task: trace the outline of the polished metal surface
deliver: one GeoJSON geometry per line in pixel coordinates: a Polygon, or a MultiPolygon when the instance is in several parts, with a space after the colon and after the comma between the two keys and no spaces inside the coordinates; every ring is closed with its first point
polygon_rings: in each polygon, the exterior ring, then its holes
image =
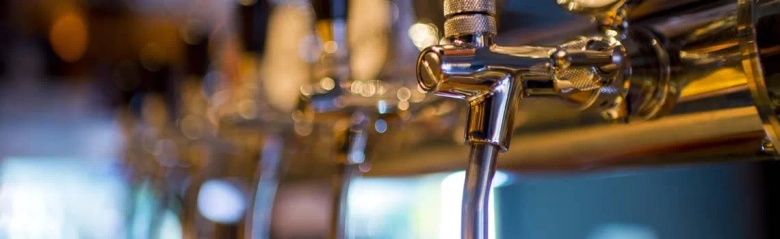
{"type": "MultiPolygon", "coordinates": [[[[631,86],[629,94],[631,121],[640,121],[657,118],[666,115],[680,115],[679,117],[658,119],[659,122],[647,122],[651,127],[664,122],[674,122],[678,119],[685,118],[686,114],[695,113],[703,117],[709,112],[723,116],[723,112],[735,112],[731,111],[715,112],[724,109],[740,109],[753,105],[753,100],[747,92],[747,84],[753,78],[746,75],[741,64],[743,59],[754,59],[741,56],[737,20],[738,16],[737,1],[710,1],[679,7],[676,2],[650,1],[656,3],[657,8],[667,10],[667,15],[652,17],[648,14],[632,23],[630,37],[622,42],[629,54],[628,60],[633,68],[630,78],[631,86]]],[[[580,154],[568,154],[567,157],[579,158],[583,157],[592,158],[592,164],[601,160],[608,161],[603,155],[592,152],[584,152],[580,154]]],[[[546,81],[542,79],[530,79],[535,84],[526,87],[526,91],[543,92],[545,96],[556,93],[534,88],[546,81]]],[[[526,115],[524,123],[532,122],[538,116],[528,108],[521,107],[519,111],[526,115]]],[[[740,121],[744,127],[742,133],[756,132],[754,127],[750,125],[756,121],[740,121]]],[[[514,140],[533,138],[538,135],[517,131],[514,140]]],[[[611,133],[611,129],[626,129],[619,125],[598,127],[611,133]]],[[[539,151],[540,162],[549,154],[552,159],[552,151],[539,151]]],[[[423,74],[421,84],[428,85],[435,81],[423,74]]],[[[558,135],[560,142],[569,137],[563,131],[559,134],[552,132],[548,135],[558,135]]],[[[427,158],[441,158],[445,161],[455,155],[448,156],[428,155],[427,158]]],[[[640,135],[634,135],[636,139],[624,138],[630,142],[642,142],[640,135]]],[[[649,4],[643,2],[636,9],[650,9],[649,4]]],[[[562,36],[582,31],[568,31],[556,33],[562,36]]],[[[454,159],[449,170],[453,170],[459,161],[454,159]]],[[[427,56],[428,59],[441,61],[442,57],[427,56]]],[[[453,144],[448,152],[454,152],[458,144],[453,144]]],[[[443,74],[433,69],[428,72],[437,75],[443,74]]],[[[476,61],[469,61],[458,66],[467,66],[476,61]]],[[[744,145],[746,147],[760,148],[761,143],[752,146],[744,145]]],[[[551,118],[552,124],[561,118],[551,118]]],[[[668,136],[669,142],[675,142],[672,136],[668,136]]],[[[645,131],[644,135],[651,135],[652,131],[645,131]]],[[[645,125],[637,122],[634,127],[645,125]]],[[[661,138],[667,137],[663,135],[652,135],[661,138]]],[[[378,159],[376,163],[386,162],[378,159]]],[[[532,170],[532,166],[523,170],[532,170]]],[[[690,161],[697,161],[694,156],[690,161]]],[[[414,165],[424,169],[422,165],[414,165]]],[[[429,61],[433,66],[435,61],[429,61]]],[[[725,127],[727,121],[722,121],[725,127]]],[[[505,161],[499,160],[499,165],[505,161]]],[[[545,148],[539,145],[535,147],[545,148]]]]}
{"type": "MultiPolygon", "coordinates": [[[[647,9],[653,8],[650,4],[656,4],[658,9],[665,9],[665,14],[656,16],[648,15],[631,21],[631,38],[622,41],[632,55],[631,62],[633,70],[631,78],[633,92],[646,91],[645,96],[654,91],[658,96],[640,99],[644,100],[655,99],[660,102],[650,104],[657,106],[668,105],[666,110],[659,111],[658,115],[694,112],[721,107],[731,104],[735,107],[750,105],[753,101],[747,94],[747,77],[741,65],[740,38],[737,21],[738,11],[736,1],[705,1],[677,6],[676,2],[652,1],[648,3],[643,2],[636,8],[647,9]],[[712,104],[715,98],[722,98],[723,104],[712,104]],[[670,77],[668,84],[662,82],[665,77],[670,77]],[[724,103],[728,97],[732,103],[724,103]],[[665,93],[668,99],[663,101],[665,93]],[[677,102],[676,107],[672,101],[677,102]]],[[[575,28],[563,28],[559,31],[546,36],[547,41],[552,40],[557,36],[589,32],[589,24],[582,24],[575,28]]],[[[544,39],[518,38],[514,36],[515,40],[498,39],[502,42],[520,42],[524,43],[545,41],[544,39]]],[[[643,108],[636,104],[635,109],[643,108]]],[[[516,35],[508,32],[509,37],[516,35]]]]}
{"type": "MultiPolygon", "coordinates": [[[[753,105],[754,99],[748,92],[748,84],[754,78],[747,75],[742,65],[743,59],[750,60],[759,58],[742,57],[739,41],[746,38],[738,33],[738,6],[736,1],[709,1],[681,6],[675,2],[649,1],[667,12],[663,15],[654,16],[650,13],[632,22],[630,36],[621,42],[626,48],[632,71],[630,77],[630,90],[628,94],[628,103],[629,121],[643,121],[649,119],[666,120],[662,116],[671,116],[725,109],[746,107],[753,105]]],[[[533,108],[521,103],[520,110],[523,122],[515,132],[515,137],[535,135],[522,131],[533,130],[533,127],[567,128],[560,122],[571,116],[556,115],[552,105],[547,105],[547,109],[533,108]],[[547,112],[547,116],[536,112],[547,112]]],[[[546,83],[543,79],[529,79],[525,90],[531,94],[554,95],[556,92],[537,88],[546,83]]],[[[567,127],[584,127],[590,124],[580,120],[570,120],[577,123],[567,127]]],[[[569,30],[555,33],[564,37],[583,30],[569,30]]],[[[650,9],[649,3],[642,2],[636,9],[650,9]]],[[[772,64],[771,57],[765,57],[761,64],[772,64]]],[[[442,74],[433,69],[432,74],[442,74]]],[[[563,112],[567,109],[555,107],[563,112]]],[[[525,101],[535,100],[532,96],[525,101]]],[[[608,128],[616,126],[604,126],[608,128]]]]}
{"type": "MultiPolygon", "coordinates": [[[[508,138],[513,130],[514,116],[523,97],[536,95],[546,90],[538,87],[548,87],[546,92],[555,91],[562,101],[574,100],[566,106],[572,109],[587,109],[593,106],[599,97],[608,96],[612,98],[620,95],[622,82],[622,50],[618,47],[608,47],[600,51],[594,50],[557,48],[528,46],[510,47],[492,45],[489,36],[475,36],[471,39],[455,39],[453,45],[434,46],[423,50],[418,61],[418,77],[420,85],[425,91],[432,91],[441,96],[466,100],[470,102],[469,118],[466,136],[468,142],[485,142],[499,145],[504,151],[508,146],[508,138]],[[570,64],[568,59],[561,59],[560,54],[568,54],[578,55],[587,60],[607,56],[606,61],[583,62],[579,59],[573,59],[575,65],[570,64]],[[614,69],[604,69],[601,65],[614,65],[614,69]],[[524,82],[526,78],[535,84],[531,86],[524,82]],[[486,47],[473,47],[485,43],[486,47]],[[556,60],[563,65],[555,65],[556,60]],[[596,85],[600,89],[592,89],[596,85]],[[584,74],[571,74],[576,72],[584,74]]],[[[600,103],[597,107],[610,108],[611,104],[600,103]]]]}
{"type": "Polygon", "coordinates": [[[418,61],[418,74],[420,85],[424,90],[435,92],[439,95],[453,98],[464,99],[470,102],[469,117],[466,135],[466,142],[495,144],[505,150],[509,147],[508,137],[512,129],[511,125],[514,121],[514,114],[517,110],[516,103],[519,99],[522,90],[519,82],[515,82],[518,75],[529,74],[533,67],[545,68],[549,63],[549,57],[554,48],[524,47],[471,47],[467,42],[461,45],[447,46],[436,46],[423,50],[418,61]]]}
{"type": "MultiPolygon", "coordinates": [[[[609,125],[527,135],[518,134],[512,138],[513,146],[506,152],[500,155],[497,166],[500,170],[525,174],[542,173],[567,173],[641,166],[659,167],[676,164],[709,163],[746,160],[750,161],[771,159],[773,155],[760,152],[762,141],[765,137],[757,111],[752,106],[671,116],[658,120],[616,125],[609,125]]],[[[432,141],[426,144],[387,156],[394,159],[374,158],[372,170],[363,175],[369,177],[383,177],[405,175],[414,175],[461,170],[469,154],[468,149],[459,144],[444,145],[432,141]]]]}
{"type": "MultiPolygon", "coordinates": [[[[766,131],[770,145],[780,145],[780,122],[777,105],[778,99],[777,91],[780,87],[780,81],[778,81],[778,60],[777,56],[780,39],[776,25],[780,19],[780,1],[773,1],[764,0],[760,1],[739,1],[741,18],[737,21],[740,26],[740,40],[741,52],[744,58],[742,62],[746,75],[749,79],[748,84],[766,131]]],[[[764,150],[770,152],[777,152],[773,150],[764,150]]]]}
{"type": "Polygon", "coordinates": [[[466,100],[469,106],[464,140],[473,148],[465,182],[462,221],[462,239],[487,239],[489,185],[495,172],[495,162],[498,155],[497,150],[503,152],[509,150],[511,135],[514,129],[519,102],[525,97],[540,96],[539,92],[547,92],[544,97],[555,97],[555,90],[564,100],[571,93],[586,92],[586,100],[574,103],[578,108],[587,109],[597,100],[609,119],[614,120],[625,117],[619,109],[620,104],[610,104],[609,100],[621,99],[623,90],[624,54],[614,34],[592,39],[583,39],[578,42],[556,47],[541,47],[533,46],[505,47],[494,45],[495,27],[491,22],[495,17],[488,11],[469,8],[469,1],[446,1],[445,6],[445,35],[450,44],[429,47],[423,50],[417,62],[418,80],[422,89],[446,97],[466,100]],[[522,92],[529,81],[537,86],[527,93],[522,92]],[[601,103],[601,87],[608,92],[605,96],[612,98],[601,103]],[[452,6],[464,8],[460,10],[453,10],[452,6]],[[592,84],[599,87],[589,88],[592,84]],[[532,79],[525,83],[525,78],[532,79]],[[545,84],[545,79],[552,83],[545,84]],[[544,86],[551,87],[545,91],[544,86]]]}
{"type": "Polygon", "coordinates": [[[463,219],[461,223],[462,233],[461,238],[488,238],[488,227],[489,213],[488,209],[491,185],[496,168],[496,159],[500,150],[497,146],[490,144],[472,144],[471,149],[469,164],[466,170],[466,181],[464,187],[462,215],[463,219]]]}
{"type": "MultiPolygon", "coordinates": [[[[737,1],[706,1],[678,6],[676,2],[656,1],[642,1],[630,15],[631,26],[627,38],[621,41],[627,52],[631,70],[630,78],[629,109],[633,121],[659,118],[665,115],[698,112],[714,109],[752,105],[754,100],[748,95],[747,84],[748,79],[741,65],[741,61],[737,20],[737,1]],[[638,9],[651,9],[655,11],[666,11],[660,15],[644,15],[640,18],[636,18],[638,9]]],[[[504,34],[514,39],[500,38],[499,42],[514,43],[550,42],[568,35],[588,35],[594,32],[592,24],[573,23],[556,31],[552,31],[539,38],[517,38],[518,34],[512,33],[504,34]]],[[[532,111],[536,110],[529,108],[527,112],[534,115],[526,124],[544,127],[545,123],[534,119],[543,118],[532,111]]],[[[548,120],[548,124],[576,120],[559,117],[548,120]]],[[[524,32],[523,35],[537,35],[524,32]]]]}
{"type": "MultiPolygon", "coordinates": [[[[768,131],[777,129],[771,125],[778,122],[763,78],[762,67],[772,64],[772,50],[755,50],[778,46],[773,35],[751,49],[756,32],[753,6],[771,10],[775,1],[760,2],[713,1],[667,10],[665,15],[645,15],[639,20],[629,20],[634,7],[641,9],[639,2],[609,1],[589,2],[577,1],[558,1],[568,10],[597,17],[597,33],[565,32],[551,38],[561,39],[579,35],[595,35],[618,53],[583,48],[581,43],[570,43],[572,49],[563,45],[555,48],[529,47],[502,48],[494,45],[494,37],[477,24],[463,23],[460,30],[447,32],[451,45],[434,46],[423,50],[418,60],[418,79],[422,88],[442,96],[467,100],[469,104],[465,139],[475,147],[490,144],[506,152],[496,164],[519,170],[579,170],[621,165],[659,164],[659,157],[664,159],[663,164],[696,162],[703,159],[714,161],[748,157],[755,159],[770,158],[767,142],[762,143],[763,134],[757,128],[755,111],[749,106],[755,101],[747,94],[748,84],[752,89],[768,131]],[[516,140],[525,140],[520,146],[509,148],[516,116],[529,109],[517,106],[519,102],[538,97],[555,97],[577,102],[588,107],[595,102],[566,95],[567,91],[585,91],[615,92],[605,102],[611,110],[601,109],[604,118],[617,122],[636,122],[632,127],[608,126],[554,133],[519,134],[516,140]],[[690,124],[695,130],[681,134],[661,134],[654,131],[666,128],[677,128],[690,124]],[[615,87],[608,87],[612,79],[600,81],[593,74],[609,75],[610,71],[619,73],[615,87]],[[701,150],[701,145],[729,145],[729,147],[701,150]],[[555,77],[548,83],[544,71],[555,77]],[[594,71],[582,71],[583,67],[598,69],[594,71]],[[593,140],[595,136],[609,140],[593,140]],[[680,116],[658,119],[670,115],[680,116]],[[556,147],[565,150],[548,150],[556,147]]],[[[478,229],[480,223],[485,223],[478,213],[467,214],[476,207],[464,201],[463,238],[484,238],[478,229]]],[[[435,162],[434,158],[456,158],[464,151],[448,149],[434,154],[421,153],[428,163],[435,162]]],[[[466,177],[466,197],[488,197],[471,188],[480,177],[466,177]]],[[[473,150],[468,172],[475,172],[474,158],[487,162],[495,159],[495,155],[476,155],[473,150]]],[[[490,19],[491,15],[475,13],[475,18],[490,19]]],[[[436,171],[456,169],[454,161],[450,168],[436,167],[436,171]]],[[[774,17],[773,11],[763,10],[765,14],[774,17]]],[[[763,30],[762,33],[773,34],[774,30],[763,30]]],[[[556,128],[554,120],[549,122],[551,128],[556,128]]],[[[414,168],[426,168],[418,163],[414,168]]],[[[381,160],[374,166],[379,169],[381,160]]],[[[604,98],[598,98],[598,106],[604,98]]]]}
{"type": "MultiPolygon", "coordinates": [[[[591,168],[588,164],[598,168],[623,165],[697,162],[723,159],[736,160],[740,158],[764,159],[772,156],[755,153],[762,147],[758,116],[752,109],[755,98],[748,93],[748,83],[753,83],[756,78],[746,73],[742,63],[772,65],[771,50],[764,50],[767,57],[759,58],[741,55],[740,39],[751,39],[739,34],[738,20],[741,15],[736,1],[707,1],[681,7],[672,2],[652,1],[667,11],[664,15],[640,18],[631,24],[631,36],[622,42],[628,51],[632,72],[629,96],[631,117],[629,126],[607,125],[588,130],[583,123],[575,124],[584,129],[528,133],[521,132],[526,128],[522,123],[515,132],[512,140],[529,154],[523,157],[523,152],[512,147],[499,163],[517,162],[517,167],[506,168],[521,171],[534,171],[542,169],[545,162],[553,166],[556,158],[572,163],[559,169],[576,170],[591,168]],[[723,145],[736,137],[738,141],[723,151],[704,148],[665,148],[666,157],[656,155],[651,143],[644,144],[646,136],[656,138],[665,145],[698,145],[711,139],[726,140],[704,144],[723,145]],[[605,138],[621,138],[620,142],[630,142],[619,147],[604,145],[600,147],[590,144],[600,141],[586,140],[593,135],[599,135],[605,138]],[[677,128],[687,129],[690,124],[692,132],[710,133],[695,139],[680,136],[697,134],[659,134],[677,128]],[[547,150],[553,141],[564,145],[582,145],[583,151],[547,150]],[[569,142],[573,135],[582,135],[582,141],[569,142]],[[520,162],[531,162],[539,159],[535,167],[520,162]],[[701,130],[693,126],[713,124],[701,130]],[[538,138],[548,139],[536,144],[538,138]],[[657,119],[653,121],[641,122],[646,119],[657,119]],[[514,152],[515,157],[506,157],[514,152]],[[629,153],[619,153],[624,149],[629,153]]],[[[465,158],[453,160],[466,153],[455,143],[447,146],[436,145],[414,147],[408,155],[394,158],[417,157],[430,159],[426,163],[450,161],[447,167],[416,164],[402,166],[380,159],[375,160],[375,174],[414,172],[413,167],[428,172],[455,170],[465,158]]],[[[558,93],[537,88],[545,83],[544,79],[528,79],[534,84],[526,86],[524,90],[543,95],[554,95],[558,93]]],[[[530,124],[537,122],[541,116],[529,108],[520,107],[523,123],[530,124]]],[[[584,31],[580,30],[566,30],[555,34],[562,36],[584,31]]],[[[561,121],[560,116],[546,118],[552,124],[561,121]]],[[[644,2],[637,8],[648,9],[644,2]]],[[[772,34],[772,30],[757,31],[772,34]]],[[[773,8],[769,7],[765,12],[771,13],[773,8]]],[[[762,19],[771,19],[772,13],[762,19]]]]}
{"type": "MultiPolygon", "coordinates": [[[[662,89],[667,92],[665,102],[657,104],[668,108],[660,111],[658,116],[674,112],[695,112],[699,110],[695,106],[704,104],[700,101],[706,100],[711,101],[722,96],[724,102],[729,101],[736,106],[744,106],[752,104],[750,97],[746,95],[747,89],[746,85],[748,80],[741,65],[741,58],[739,45],[737,5],[735,1],[714,1],[689,10],[685,9],[680,10],[680,17],[672,18],[656,18],[632,24],[649,30],[659,37],[655,40],[648,41],[657,43],[666,54],[658,54],[658,61],[652,69],[661,69],[668,72],[669,84],[662,89]],[[736,99],[734,95],[742,95],[736,99]]],[[[633,89],[641,88],[642,81],[634,81],[633,89]]],[[[724,108],[723,104],[717,106],[711,105],[717,108],[724,108]]],[[[647,67],[642,67],[638,69],[647,69],[647,67]]]]}

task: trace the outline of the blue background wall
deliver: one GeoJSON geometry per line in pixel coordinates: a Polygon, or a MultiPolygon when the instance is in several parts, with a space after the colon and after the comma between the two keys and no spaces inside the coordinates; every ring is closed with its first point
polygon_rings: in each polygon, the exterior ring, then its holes
{"type": "Polygon", "coordinates": [[[756,188],[756,166],[748,164],[717,165],[685,167],[619,172],[594,173],[566,176],[517,178],[515,183],[501,188],[497,191],[499,238],[547,239],[566,238],[626,238],[706,238],[710,239],[725,238],[761,238],[762,231],[759,211],[762,199],[756,188]],[[612,237],[598,237],[599,232],[619,233],[612,237]],[[650,233],[651,237],[641,235],[650,233]]]}

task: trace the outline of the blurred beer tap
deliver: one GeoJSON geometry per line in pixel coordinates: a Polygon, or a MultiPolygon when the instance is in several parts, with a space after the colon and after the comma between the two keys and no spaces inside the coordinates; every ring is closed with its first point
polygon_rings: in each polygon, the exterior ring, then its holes
{"type": "Polygon", "coordinates": [[[275,13],[276,5],[266,0],[242,2],[237,6],[238,16],[239,57],[236,81],[232,83],[231,112],[220,119],[220,129],[226,137],[230,137],[253,157],[254,164],[239,166],[232,170],[252,170],[252,175],[248,182],[250,193],[247,209],[248,213],[245,219],[243,231],[244,238],[270,238],[271,232],[270,227],[274,203],[286,147],[290,143],[287,136],[291,128],[288,110],[278,104],[273,92],[278,91],[271,82],[287,80],[268,77],[264,70],[269,69],[266,65],[270,58],[267,53],[270,37],[271,19],[275,13]]]}
{"type": "MultiPolygon", "coordinates": [[[[137,155],[129,160],[134,169],[146,170],[134,175],[150,182],[159,203],[159,210],[172,211],[181,224],[181,232],[184,237],[234,238],[241,234],[243,220],[248,196],[246,189],[255,171],[243,164],[254,165],[252,152],[230,135],[221,133],[219,119],[224,113],[228,94],[225,90],[229,78],[222,76],[224,62],[215,61],[224,47],[222,39],[212,38],[215,28],[209,25],[200,25],[195,16],[182,24],[176,42],[182,47],[180,64],[161,62],[153,56],[169,52],[152,43],[147,44],[140,55],[141,59],[136,67],[142,72],[137,75],[141,89],[134,93],[131,102],[137,108],[141,119],[131,131],[136,133],[129,144],[128,156],[137,155]],[[216,197],[225,197],[236,200],[231,209],[240,208],[231,215],[225,216],[224,208],[216,208],[208,201],[216,197]],[[239,168],[248,170],[234,170],[239,168]]],[[[121,69],[125,71],[135,65],[123,62],[121,69]]],[[[157,230],[154,225],[149,225],[150,230],[157,230]]],[[[136,235],[142,237],[153,237],[154,235],[136,235]]],[[[145,184],[139,184],[142,191],[145,184]]]]}
{"type": "Polygon", "coordinates": [[[319,59],[313,66],[313,78],[317,84],[302,86],[302,97],[297,110],[293,116],[296,121],[295,126],[299,133],[301,128],[315,128],[319,122],[324,123],[323,127],[334,127],[330,130],[335,137],[331,142],[333,148],[323,153],[332,155],[325,158],[331,158],[331,162],[325,161],[322,165],[333,169],[329,171],[331,183],[330,198],[330,218],[327,229],[327,238],[338,239],[347,238],[347,201],[351,179],[359,174],[359,165],[364,163],[365,157],[367,113],[360,110],[343,110],[342,107],[349,106],[343,102],[344,98],[350,94],[341,85],[349,83],[351,75],[349,64],[349,47],[347,39],[347,28],[348,0],[311,1],[316,19],[314,27],[322,49],[319,59]],[[334,125],[334,121],[343,121],[339,126],[334,125]]]}
{"type": "Polygon", "coordinates": [[[183,146],[182,142],[186,140],[178,131],[174,125],[176,107],[173,102],[177,102],[173,87],[171,79],[177,79],[168,74],[172,71],[163,70],[152,77],[153,81],[161,82],[166,87],[158,88],[154,87],[137,90],[130,104],[130,112],[122,116],[126,129],[127,141],[124,156],[124,163],[129,171],[130,183],[134,193],[131,217],[138,228],[128,231],[129,235],[141,237],[151,237],[159,233],[153,223],[165,214],[166,209],[171,210],[179,217],[185,211],[182,207],[183,199],[183,194],[180,190],[181,183],[185,180],[180,173],[188,164],[180,150],[183,146]],[[149,208],[153,211],[143,211],[149,208]]]}
{"type": "Polygon", "coordinates": [[[209,70],[190,94],[195,99],[206,94],[206,105],[194,117],[210,124],[213,141],[207,143],[208,148],[212,148],[201,169],[190,181],[188,198],[192,205],[195,224],[191,231],[196,236],[207,236],[213,238],[268,238],[272,203],[275,194],[282,148],[285,144],[284,132],[289,128],[288,117],[282,117],[283,111],[273,107],[264,91],[261,68],[265,51],[269,19],[274,6],[268,1],[241,2],[232,5],[236,17],[229,24],[232,30],[226,30],[229,34],[221,44],[210,43],[210,55],[215,59],[208,64],[209,70]],[[222,200],[233,200],[230,206],[216,205],[222,200]]]}
{"type": "Polygon", "coordinates": [[[422,101],[423,95],[415,90],[412,71],[403,69],[409,65],[401,63],[405,57],[416,54],[417,50],[407,36],[409,28],[412,24],[411,1],[351,1],[347,8],[347,1],[312,1],[317,19],[315,29],[321,45],[321,53],[313,67],[313,83],[301,86],[301,101],[293,115],[296,131],[307,143],[309,162],[306,169],[291,166],[290,173],[310,177],[330,178],[331,182],[331,210],[328,225],[328,238],[348,238],[347,200],[352,180],[370,170],[372,157],[383,152],[399,148],[398,142],[392,142],[399,128],[406,123],[415,108],[414,104],[422,101]],[[313,168],[311,163],[323,166],[313,168]],[[400,8],[404,11],[392,11],[400,8]]]}

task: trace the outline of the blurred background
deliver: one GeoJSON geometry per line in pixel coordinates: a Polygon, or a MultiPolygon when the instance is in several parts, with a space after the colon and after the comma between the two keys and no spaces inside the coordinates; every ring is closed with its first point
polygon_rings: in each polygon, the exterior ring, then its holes
{"type": "MultiPolygon", "coordinates": [[[[441,0],[394,1],[390,0],[350,0],[348,6],[347,39],[329,39],[318,31],[318,0],[2,0],[0,4],[0,238],[17,239],[40,238],[302,238],[325,238],[331,205],[321,183],[307,183],[303,175],[317,175],[318,165],[292,166],[287,158],[319,158],[316,145],[329,140],[307,137],[313,129],[290,123],[301,95],[342,84],[336,79],[316,77],[323,52],[337,53],[349,48],[349,62],[335,62],[352,69],[351,78],[363,80],[383,79],[399,83],[397,108],[402,111],[425,96],[414,88],[414,60],[419,49],[437,43],[441,34],[441,0]],[[279,178],[270,183],[264,178],[279,178]]],[[[764,162],[546,175],[525,175],[503,172],[495,177],[491,233],[494,238],[532,238],[645,239],[668,238],[776,238],[777,230],[772,224],[778,216],[776,199],[777,163],[764,162]]],[[[348,229],[350,238],[459,238],[460,201],[464,172],[446,172],[438,174],[406,177],[354,179],[348,199],[348,229]]],[[[531,37],[579,19],[562,11],[552,0],[500,0],[500,31],[531,37]]],[[[374,85],[352,83],[352,89],[364,95],[375,95],[374,85]]],[[[384,132],[388,125],[376,123],[376,131],[384,132]]]]}

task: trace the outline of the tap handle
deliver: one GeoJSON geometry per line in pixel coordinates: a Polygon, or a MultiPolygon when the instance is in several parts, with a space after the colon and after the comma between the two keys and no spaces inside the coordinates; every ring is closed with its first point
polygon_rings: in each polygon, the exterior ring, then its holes
{"type": "Polygon", "coordinates": [[[495,18],[496,10],[496,4],[495,0],[444,0],[444,13],[446,20],[444,25],[445,37],[451,37],[482,34],[488,34],[495,35],[497,31],[495,18]]]}
{"type": "Polygon", "coordinates": [[[473,13],[495,16],[496,14],[496,4],[495,0],[445,0],[443,9],[445,17],[448,18],[455,15],[462,14],[475,14],[473,13]]]}
{"type": "Polygon", "coordinates": [[[450,37],[471,35],[480,34],[490,34],[495,35],[497,32],[496,22],[493,16],[478,14],[471,14],[467,15],[456,15],[446,20],[444,24],[445,37],[450,37]]]}

